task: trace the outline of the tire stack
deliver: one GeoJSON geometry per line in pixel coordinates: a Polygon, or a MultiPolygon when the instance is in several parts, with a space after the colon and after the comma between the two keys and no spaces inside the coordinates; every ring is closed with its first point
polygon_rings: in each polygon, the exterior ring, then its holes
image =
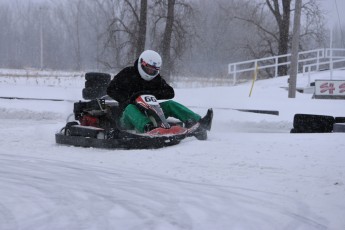
{"type": "Polygon", "coordinates": [[[333,116],[320,115],[306,114],[295,114],[293,124],[293,129],[291,129],[290,133],[322,133],[341,132],[345,132],[345,117],[338,117],[334,118],[333,116]]]}
{"type": "Polygon", "coordinates": [[[111,79],[111,75],[106,73],[88,72],[89,73],[85,73],[85,87],[82,91],[82,97],[87,100],[91,100],[94,99],[99,98],[106,95],[106,90],[109,83],[111,79]]]}
{"type": "Polygon", "coordinates": [[[333,126],[333,132],[345,132],[345,117],[335,117],[335,122],[333,126]]]}

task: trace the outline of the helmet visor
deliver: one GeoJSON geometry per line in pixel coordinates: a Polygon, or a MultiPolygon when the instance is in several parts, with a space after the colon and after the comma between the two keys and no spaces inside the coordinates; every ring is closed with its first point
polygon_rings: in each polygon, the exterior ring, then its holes
{"type": "Polygon", "coordinates": [[[147,63],[142,59],[141,60],[141,66],[144,72],[149,75],[154,76],[158,74],[160,69],[161,68],[157,67],[151,65],[147,63]]]}

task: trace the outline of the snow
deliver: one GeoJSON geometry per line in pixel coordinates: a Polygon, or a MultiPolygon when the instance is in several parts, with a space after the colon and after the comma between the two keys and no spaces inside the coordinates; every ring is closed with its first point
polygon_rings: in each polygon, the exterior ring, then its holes
{"type": "MultiPolygon", "coordinates": [[[[337,116],[345,116],[344,100],[311,100],[311,94],[297,94],[296,99],[289,99],[287,90],[282,88],[287,86],[287,77],[256,81],[251,98],[249,94],[251,83],[232,86],[176,89],[176,100],[204,116],[208,107],[214,107],[214,122],[208,141],[199,141],[193,138],[184,139],[179,145],[155,150],[113,150],[64,146],[55,144],[54,134],[65,124],[66,118],[72,111],[73,101],[81,100],[82,79],[68,81],[65,76],[58,80],[19,78],[15,81],[8,77],[0,77],[0,96],[65,99],[65,101],[23,100],[0,99],[0,198],[0,229],[8,230],[21,229],[162,229],[166,230],[175,229],[219,230],[228,229],[345,229],[345,166],[345,150],[344,133],[308,134],[290,134],[294,113],[306,113],[337,116]],[[241,112],[233,109],[256,109],[279,110],[279,116],[241,112]]],[[[298,76],[298,85],[305,86],[307,81],[306,77],[298,76]]],[[[329,78],[326,72],[313,75],[314,79],[329,78]]],[[[335,71],[335,78],[344,79],[345,71],[335,71]]]]}

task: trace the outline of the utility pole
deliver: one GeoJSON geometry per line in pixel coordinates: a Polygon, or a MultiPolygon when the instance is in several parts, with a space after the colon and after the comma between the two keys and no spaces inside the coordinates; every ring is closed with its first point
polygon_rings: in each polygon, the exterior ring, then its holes
{"type": "Polygon", "coordinates": [[[40,7],[39,10],[40,14],[39,12],[40,22],[40,68],[42,71],[43,67],[43,24],[42,13],[43,7],[40,7]]]}
{"type": "Polygon", "coordinates": [[[302,0],[295,0],[295,9],[294,22],[293,33],[292,42],[291,63],[291,71],[289,80],[289,84],[288,97],[291,98],[295,98],[296,96],[296,85],[297,81],[298,63],[299,40],[300,34],[300,20],[301,16],[302,0]]]}

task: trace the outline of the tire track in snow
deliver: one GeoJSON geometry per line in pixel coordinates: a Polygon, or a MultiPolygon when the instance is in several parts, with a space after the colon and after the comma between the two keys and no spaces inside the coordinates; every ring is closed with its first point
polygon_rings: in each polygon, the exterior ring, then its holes
{"type": "Polygon", "coordinates": [[[7,222],[0,222],[0,229],[113,229],[119,226],[126,226],[130,229],[227,229],[231,228],[254,229],[273,229],[277,226],[287,229],[327,229],[323,225],[318,223],[309,209],[301,203],[279,195],[233,187],[183,181],[145,173],[136,172],[131,170],[97,167],[88,165],[41,158],[17,156],[9,154],[0,154],[0,186],[0,195],[7,198],[0,201],[0,219],[7,219],[7,222]]]}

